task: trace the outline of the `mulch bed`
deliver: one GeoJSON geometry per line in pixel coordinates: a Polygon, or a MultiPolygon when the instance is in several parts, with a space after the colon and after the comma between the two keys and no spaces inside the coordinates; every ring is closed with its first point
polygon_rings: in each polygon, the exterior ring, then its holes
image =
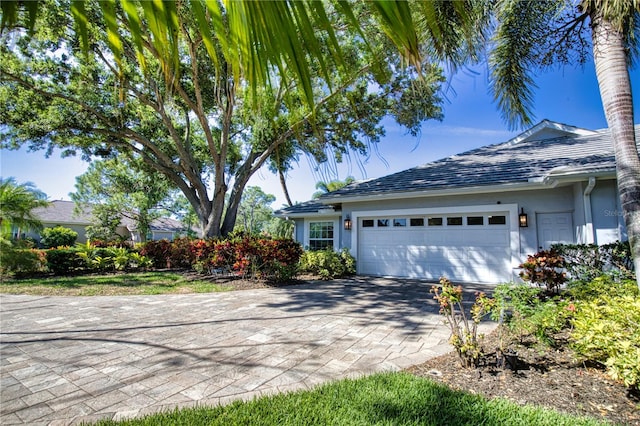
{"type": "Polygon", "coordinates": [[[608,378],[601,366],[584,364],[576,361],[574,354],[566,345],[565,336],[556,336],[559,344],[554,348],[545,347],[535,343],[533,338],[513,339],[508,347],[518,354],[512,361],[515,368],[507,363],[504,368],[498,367],[495,348],[499,347],[499,335],[497,330],[485,337],[483,344],[485,355],[476,369],[462,369],[457,353],[453,352],[432,359],[422,364],[411,367],[407,371],[416,375],[429,378],[447,385],[452,388],[483,395],[488,398],[501,397],[522,405],[533,405],[545,407],[580,416],[587,416],[624,425],[640,425],[640,396],[623,385],[608,378]]]}

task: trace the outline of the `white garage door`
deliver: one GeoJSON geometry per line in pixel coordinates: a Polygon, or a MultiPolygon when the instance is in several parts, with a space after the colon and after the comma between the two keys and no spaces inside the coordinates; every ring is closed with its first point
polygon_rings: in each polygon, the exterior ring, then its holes
{"type": "Polygon", "coordinates": [[[511,258],[509,212],[486,213],[445,214],[439,215],[378,217],[363,217],[358,219],[358,273],[367,275],[405,277],[438,280],[442,275],[453,281],[488,283],[499,283],[511,280],[511,258]]]}

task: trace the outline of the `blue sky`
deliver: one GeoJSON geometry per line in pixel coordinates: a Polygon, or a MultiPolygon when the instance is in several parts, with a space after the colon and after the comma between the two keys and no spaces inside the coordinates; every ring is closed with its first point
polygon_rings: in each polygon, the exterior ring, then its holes
{"type": "MultiPolygon", "coordinates": [[[[353,176],[358,180],[379,177],[485,145],[505,141],[521,132],[508,129],[490,95],[486,68],[480,66],[470,70],[460,71],[450,79],[450,87],[444,107],[444,120],[440,122],[426,122],[420,135],[417,139],[408,135],[391,120],[386,121],[386,136],[367,159],[352,158],[339,165],[330,165],[326,171],[315,171],[313,165],[303,156],[295,169],[288,174],[289,191],[293,201],[303,202],[309,200],[315,191],[315,185],[318,180],[344,179],[348,176],[353,176]]],[[[589,129],[599,129],[607,127],[603,111],[593,64],[589,63],[583,68],[565,67],[539,74],[536,80],[534,124],[544,119],[589,129]]],[[[86,170],[88,164],[77,158],[61,158],[57,152],[47,159],[42,151],[29,153],[24,150],[14,151],[3,150],[0,154],[1,177],[14,176],[18,182],[32,182],[49,196],[49,200],[62,199],[69,200],[69,193],[74,192],[75,178],[86,170]]],[[[260,186],[264,192],[276,195],[276,201],[271,205],[275,209],[280,208],[285,201],[278,179],[264,168],[252,178],[249,185],[260,186]]],[[[632,88],[635,95],[634,103],[635,123],[640,123],[640,70],[631,70],[632,88]]]]}

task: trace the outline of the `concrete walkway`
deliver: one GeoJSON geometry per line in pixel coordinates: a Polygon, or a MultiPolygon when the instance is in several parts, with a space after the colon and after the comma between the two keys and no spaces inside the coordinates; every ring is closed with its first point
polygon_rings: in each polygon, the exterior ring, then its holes
{"type": "MultiPolygon", "coordinates": [[[[313,387],[326,381],[386,370],[397,370],[417,364],[451,349],[447,342],[449,333],[429,292],[431,284],[425,282],[358,277],[352,280],[313,283],[289,287],[206,294],[143,296],[53,297],[0,295],[0,424],[59,425],[93,421],[105,418],[122,419],[180,407],[224,404],[234,400],[313,387]]],[[[479,287],[469,288],[468,300],[479,287]]]]}

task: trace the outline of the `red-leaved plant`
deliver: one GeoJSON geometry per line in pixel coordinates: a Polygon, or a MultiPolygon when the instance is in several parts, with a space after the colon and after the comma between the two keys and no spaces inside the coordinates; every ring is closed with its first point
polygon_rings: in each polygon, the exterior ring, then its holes
{"type": "Polygon", "coordinates": [[[566,265],[564,257],[559,254],[554,248],[547,250],[541,250],[533,255],[529,255],[526,262],[520,265],[521,271],[519,275],[524,281],[530,282],[546,288],[547,293],[557,293],[560,286],[567,281],[566,273],[564,269],[566,265]]]}

